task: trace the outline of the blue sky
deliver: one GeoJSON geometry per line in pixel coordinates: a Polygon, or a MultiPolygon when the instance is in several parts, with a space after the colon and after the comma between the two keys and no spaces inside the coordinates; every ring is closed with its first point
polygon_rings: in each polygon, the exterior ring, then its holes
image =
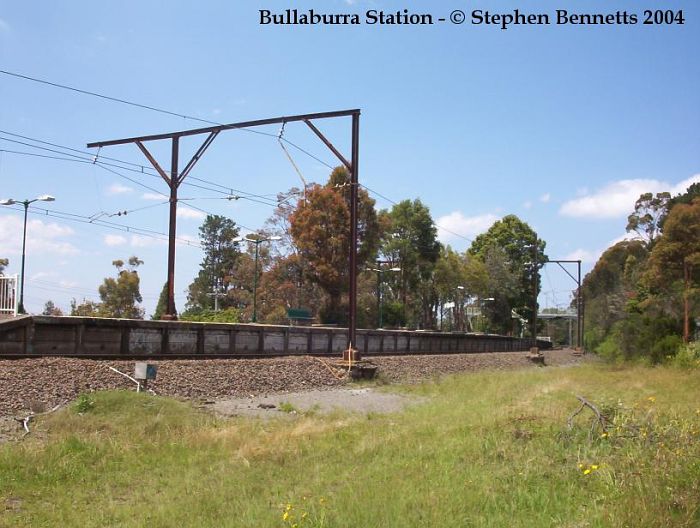
{"type": "MultiPolygon", "coordinates": [[[[0,68],[213,121],[224,122],[361,107],[360,182],[389,199],[420,198],[429,206],[437,224],[466,238],[440,230],[442,240],[463,251],[475,235],[504,214],[517,214],[545,238],[550,258],[583,258],[585,271],[611,242],[623,236],[627,216],[641,191],[680,190],[700,177],[700,143],[696,127],[700,119],[699,6],[689,1],[610,1],[389,2],[357,1],[295,2],[297,9],[339,13],[405,9],[446,17],[454,9],[541,12],[614,12],[618,10],[683,9],[686,21],[683,26],[523,26],[507,29],[472,25],[287,27],[258,25],[258,9],[282,10],[294,6],[273,0],[266,2],[119,2],[0,2],[0,68]]],[[[49,298],[65,309],[72,297],[97,299],[96,287],[112,272],[110,261],[136,254],[146,262],[141,269],[144,306],[151,312],[166,276],[166,245],[160,240],[46,216],[30,215],[25,303],[30,311],[39,311],[49,298]]],[[[84,150],[87,142],[198,127],[198,122],[148,111],[0,75],[0,137],[19,140],[7,132],[84,150]]],[[[153,206],[110,221],[167,233],[167,206],[149,198],[153,191],[94,165],[0,152],[0,197],[29,198],[48,192],[58,199],[46,208],[87,216],[153,206]]],[[[221,134],[191,175],[251,194],[271,195],[299,184],[299,178],[274,138],[233,131],[221,134]]],[[[179,193],[197,207],[227,216],[252,229],[261,227],[273,208],[248,200],[213,200],[219,194],[185,186],[179,193]]],[[[10,258],[10,274],[20,270],[21,215],[0,207],[0,256],[10,258]]],[[[176,285],[178,308],[184,306],[184,290],[196,273],[201,254],[195,247],[178,246],[176,285]]],[[[571,280],[551,266],[543,275],[541,304],[566,305],[571,280]]],[[[301,125],[287,125],[284,136],[332,165],[335,158],[301,125]]],[[[325,181],[328,168],[294,149],[290,151],[306,180],[325,181]]],[[[349,153],[349,120],[318,123],[340,148],[349,153]]],[[[201,212],[183,207],[177,231],[184,239],[195,241],[201,212]]],[[[101,155],[148,165],[134,145],[103,149],[101,155]]],[[[118,171],[163,193],[166,184],[151,176],[118,171]]],[[[0,140],[0,149],[55,155],[25,145],[0,140]]],[[[166,145],[152,147],[165,166],[169,161],[166,145]]],[[[197,148],[194,142],[184,142],[183,156],[197,148]]],[[[392,205],[375,194],[379,208],[392,205]]],[[[278,126],[262,129],[276,135],[278,126]]]]}

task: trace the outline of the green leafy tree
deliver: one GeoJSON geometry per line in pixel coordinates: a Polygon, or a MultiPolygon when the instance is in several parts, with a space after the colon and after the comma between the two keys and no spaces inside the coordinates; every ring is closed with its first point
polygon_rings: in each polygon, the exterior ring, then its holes
{"type": "Polygon", "coordinates": [[[387,282],[398,297],[392,299],[402,303],[406,312],[409,325],[427,328],[434,328],[436,320],[435,316],[438,299],[433,283],[433,275],[441,250],[441,245],[437,238],[437,231],[429,210],[419,199],[403,201],[393,206],[391,211],[381,211],[379,221],[382,227],[382,237],[380,255],[391,266],[401,268],[402,272],[395,277],[387,277],[387,282]]]}
{"type": "Polygon", "coordinates": [[[100,304],[96,302],[89,300],[83,299],[82,303],[79,304],[75,298],[73,298],[70,303],[71,309],[70,314],[71,316],[92,317],[101,317],[102,315],[100,311],[100,304]]]}
{"type": "Polygon", "coordinates": [[[505,250],[499,246],[491,246],[486,248],[478,260],[482,261],[487,272],[487,278],[486,295],[476,301],[486,320],[486,327],[482,330],[504,334],[519,334],[525,332],[523,327],[518,328],[519,319],[525,315],[516,310],[519,317],[513,318],[514,299],[518,299],[521,292],[521,270],[514,269],[505,250]]]}
{"type": "Polygon", "coordinates": [[[9,262],[9,260],[5,258],[1,259],[0,260],[0,275],[1,277],[4,273],[5,268],[8,266],[9,262]]]}
{"type": "Polygon", "coordinates": [[[503,316],[512,309],[516,310],[519,314],[525,316],[531,324],[534,316],[533,308],[535,293],[535,280],[537,284],[536,292],[539,296],[541,282],[539,278],[540,270],[548,258],[544,252],[546,244],[544,240],[538,238],[536,234],[529,225],[514,215],[508,215],[494,223],[487,232],[480,235],[475,239],[468,251],[470,255],[474,255],[484,260],[489,251],[495,248],[500,248],[504,253],[507,265],[511,273],[518,277],[518,289],[510,292],[508,297],[501,298],[503,305],[499,309],[498,326],[503,328],[503,316]],[[505,305],[509,305],[507,311],[505,305]]]}
{"type": "Polygon", "coordinates": [[[144,310],[136,304],[142,302],[142,297],[140,293],[140,280],[137,269],[144,262],[134,255],[128,259],[128,267],[125,268],[125,263],[121,260],[115,260],[112,264],[118,269],[116,278],[107,277],[98,290],[101,301],[99,308],[100,315],[107,317],[137,319],[143,319],[144,310]]]}
{"type": "Polygon", "coordinates": [[[43,311],[42,310],[42,315],[53,316],[60,316],[64,315],[62,310],[56,306],[52,300],[48,300],[45,304],[43,311]]]}
{"type": "Polygon", "coordinates": [[[690,204],[680,203],[673,208],[664,222],[664,233],[652,251],[649,261],[649,266],[645,276],[646,283],[650,289],[648,305],[664,315],[680,319],[688,312],[688,317],[697,312],[699,276],[697,272],[700,267],[700,198],[696,198],[690,204]]]}
{"type": "Polygon", "coordinates": [[[683,204],[688,204],[692,203],[694,199],[700,197],[700,182],[696,182],[689,186],[684,193],[680,193],[669,200],[665,214],[659,223],[662,231],[664,226],[665,220],[670,212],[676,205],[683,204]]]}
{"type": "Polygon", "coordinates": [[[163,287],[159,296],[156,308],[154,312],[151,317],[152,320],[160,320],[167,309],[168,297],[168,283],[166,282],[163,287]]]}
{"type": "Polygon", "coordinates": [[[666,192],[660,192],[655,194],[651,193],[643,193],[636,202],[634,212],[628,216],[627,232],[635,232],[644,240],[649,248],[652,247],[660,232],[660,224],[667,211],[668,205],[671,199],[670,193],[666,192]]]}
{"type": "Polygon", "coordinates": [[[626,240],[616,244],[605,251],[596,263],[592,271],[585,276],[582,285],[586,330],[584,337],[584,345],[591,350],[596,350],[611,332],[614,324],[626,318],[630,311],[639,311],[637,304],[640,277],[647,261],[649,252],[645,243],[639,240],[626,240]]]}
{"type": "Polygon", "coordinates": [[[440,309],[440,321],[448,320],[448,326],[442,325],[443,329],[467,331],[467,320],[465,314],[465,306],[469,301],[484,295],[488,282],[488,276],[485,265],[477,259],[466,254],[460,254],[448,246],[443,248],[436,264],[433,283],[435,287],[439,304],[435,307],[440,309]],[[451,306],[450,310],[445,310],[445,305],[451,306]]]}
{"type": "MultiPolygon", "coordinates": [[[[226,293],[229,288],[229,278],[240,254],[239,245],[236,239],[240,231],[233,220],[219,215],[208,215],[199,229],[200,243],[204,252],[204,257],[200,265],[200,270],[197,276],[188,288],[187,309],[213,309],[214,305],[213,293],[226,293]]],[[[224,300],[223,308],[227,307],[224,300]]]]}

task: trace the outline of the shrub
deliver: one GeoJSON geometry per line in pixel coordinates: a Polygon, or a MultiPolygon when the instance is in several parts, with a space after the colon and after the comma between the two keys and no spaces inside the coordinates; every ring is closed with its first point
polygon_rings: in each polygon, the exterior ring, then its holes
{"type": "Polygon", "coordinates": [[[694,342],[689,344],[680,346],[675,354],[672,358],[671,362],[674,366],[685,369],[700,368],[700,343],[694,342]]]}
{"type": "Polygon", "coordinates": [[[204,322],[236,323],[240,322],[240,311],[234,308],[225,308],[227,309],[217,311],[209,310],[186,311],[181,314],[180,319],[184,321],[204,322]]]}
{"type": "Polygon", "coordinates": [[[88,394],[81,394],[77,399],[75,403],[75,409],[78,414],[85,414],[89,412],[94,408],[95,404],[94,398],[88,394]]]}

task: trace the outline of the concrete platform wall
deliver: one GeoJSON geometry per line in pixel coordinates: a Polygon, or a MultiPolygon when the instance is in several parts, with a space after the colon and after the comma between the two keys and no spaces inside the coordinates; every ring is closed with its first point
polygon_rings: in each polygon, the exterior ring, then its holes
{"type": "MultiPolygon", "coordinates": [[[[293,355],[339,356],[347,347],[347,330],[342,328],[278,326],[274,325],[176,322],[74,317],[26,316],[0,322],[0,357],[54,356],[135,358],[150,357],[243,357],[293,355]]],[[[364,355],[433,354],[525,351],[534,345],[533,340],[491,335],[394,330],[358,330],[356,348],[364,355]]],[[[536,344],[543,349],[550,348],[552,343],[540,341],[536,344]]]]}

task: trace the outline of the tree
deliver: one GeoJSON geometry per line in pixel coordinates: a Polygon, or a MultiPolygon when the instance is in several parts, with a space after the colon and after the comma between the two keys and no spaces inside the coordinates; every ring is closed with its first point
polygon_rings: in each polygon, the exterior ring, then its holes
{"type": "MultiPolygon", "coordinates": [[[[305,271],[310,280],[319,286],[327,294],[327,300],[321,312],[321,321],[329,323],[345,323],[347,314],[342,305],[342,297],[348,288],[348,259],[350,248],[349,174],[345,168],[336,168],[331,175],[327,184],[323,186],[317,184],[308,187],[305,199],[300,201],[290,218],[290,230],[293,240],[303,261],[310,263],[305,271]]],[[[358,189],[358,253],[357,262],[358,268],[362,269],[369,258],[375,255],[378,242],[378,226],[374,203],[365,190],[358,189]]]]}
{"type": "Polygon", "coordinates": [[[0,260],[0,276],[2,276],[6,267],[9,263],[9,260],[5,258],[1,259],[0,260]]]}
{"type": "Polygon", "coordinates": [[[152,320],[160,320],[166,311],[168,302],[168,283],[166,282],[163,287],[159,296],[156,308],[154,312],[151,317],[152,320]]]}
{"type": "Polygon", "coordinates": [[[441,322],[445,317],[445,305],[453,306],[448,311],[449,329],[467,331],[467,322],[464,309],[467,302],[484,294],[487,286],[488,277],[485,265],[477,259],[454,251],[450,246],[442,248],[440,256],[436,264],[434,274],[434,283],[439,304],[435,307],[439,309],[441,322]]]}
{"type": "Polygon", "coordinates": [[[392,266],[401,268],[401,273],[396,277],[387,277],[387,282],[400,297],[395,299],[402,303],[407,314],[409,325],[430,328],[435,326],[435,313],[436,293],[432,284],[434,269],[442,247],[437,238],[437,231],[429,210],[419,199],[403,201],[393,206],[391,211],[381,211],[379,221],[382,226],[381,257],[392,266]]]}
{"type": "Polygon", "coordinates": [[[71,309],[70,314],[71,316],[92,317],[101,317],[100,308],[100,304],[90,300],[83,299],[83,302],[79,304],[75,298],[73,298],[70,303],[71,309]]]}
{"type": "Polygon", "coordinates": [[[133,256],[128,259],[128,268],[124,269],[125,263],[121,260],[115,260],[112,264],[117,268],[117,278],[106,277],[98,290],[102,302],[99,307],[100,316],[107,317],[137,319],[143,318],[143,309],[136,304],[143,301],[140,292],[140,279],[136,268],[144,262],[137,257],[133,256]]]}
{"type": "Polygon", "coordinates": [[[646,265],[649,252],[645,243],[639,240],[626,240],[616,244],[605,251],[596,263],[592,271],[585,276],[582,285],[582,296],[585,303],[585,313],[586,329],[584,340],[587,349],[596,350],[611,333],[614,324],[628,317],[630,311],[639,311],[638,302],[640,276],[646,265]]]}
{"type": "Polygon", "coordinates": [[[259,319],[268,323],[287,323],[287,309],[292,308],[302,308],[307,310],[314,316],[318,315],[318,309],[322,306],[324,292],[311,278],[310,264],[302,254],[292,235],[292,216],[304,194],[300,189],[293,187],[286,192],[277,194],[278,204],[272,215],[266,222],[266,230],[272,236],[278,236],[282,239],[274,245],[273,257],[270,262],[268,274],[262,275],[260,283],[261,299],[266,301],[260,308],[259,319]],[[270,302],[273,298],[277,302],[270,302]]]}
{"type": "Polygon", "coordinates": [[[671,196],[669,192],[660,192],[655,194],[651,193],[643,193],[636,202],[634,212],[628,216],[627,232],[635,231],[645,241],[648,248],[652,247],[660,231],[660,224],[667,211],[668,206],[671,196]]]}
{"type": "Polygon", "coordinates": [[[199,229],[200,243],[204,251],[204,255],[198,275],[188,288],[187,309],[211,309],[214,305],[212,293],[226,293],[229,287],[229,278],[240,254],[239,245],[236,239],[240,231],[233,220],[219,215],[208,215],[199,229]]]}
{"type": "Polygon", "coordinates": [[[683,204],[690,204],[696,198],[700,197],[700,182],[696,182],[689,186],[684,193],[680,193],[669,200],[666,210],[666,212],[659,223],[662,232],[666,218],[670,212],[676,205],[683,204]]]}
{"type": "Polygon", "coordinates": [[[652,251],[649,261],[650,265],[645,277],[651,290],[650,303],[656,305],[665,314],[679,318],[682,314],[684,321],[684,337],[687,342],[689,327],[689,310],[698,302],[698,282],[695,271],[700,267],[700,198],[695,198],[690,204],[681,203],[673,207],[664,223],[664,233],[652,251]]]}
{"type": "Polygon", "coordinates": [[[44,310],[42,311],[42,315],[53,316],[60,316],[64,315],[62,310],[56,306],[52,300],[48,300],[45,304],[44,310]]]}
{"type": "MultiPolygon", "coordinates": [[[[503,334],[508,334],[512,333],[514,299],[519,299],[521,283],[520,270],[514,270],[505,249],[499,246],[491,246],[484,249],[484,253],[475,259],[482,261],[487,273],[486,297],[477,300],[481,312],[489,323],[486,330],[503,334]]],[[[516,312],[521,318],[523,314],[518,309],[516,312]]],[[[520,328],[521,333],[526,329],[520,328]]]]}
{"type": "MultiPolygon", "coordinates": [[[[535,294],[539,295],[540,288],[539,271],[548,259],[544,251],[546,244],[544,240],[538,238],[536,234],[529,225],[514,215],[508,215],[494,223],[487,232],[478,236],[474,241],[468,251],[470,255],[474,255],[484,260],[489,251],[495,248],[502,248],[510,272],[518,277],[518,289],[509,293],[509,297],[501,299],[509,305],[507,312],[514,308],[520,315],[526,315],[528,320],[532,323],[534,315],[533,307],[535,294]],[[535,289],[535,280],[537,285],[535,289]]],[[[504,305],[500,312],[502,316],[506,313],[504,305]]]]}

